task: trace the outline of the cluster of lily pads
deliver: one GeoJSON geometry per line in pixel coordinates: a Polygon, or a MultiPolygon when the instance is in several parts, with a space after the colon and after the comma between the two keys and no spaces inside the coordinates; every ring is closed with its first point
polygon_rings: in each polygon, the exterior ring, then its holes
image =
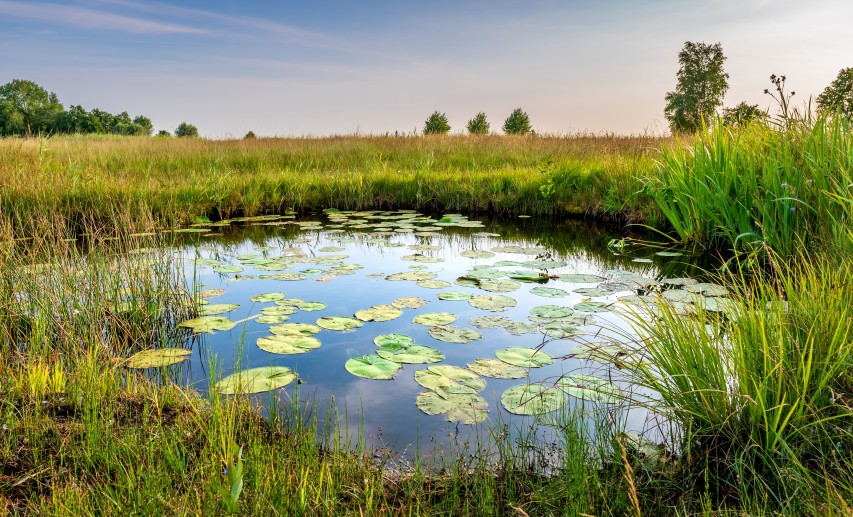
{"type": "MultiPolygon", "coordinates": [[[[467,249],[458,255],[476,261],[495,258],[499,254],[519,255],[519,260],[499,260],[489,264],[476,264],[455,279],[442,279],[427,266],[444,260],[431,254],[444,248],[420,243],[407,245],[411,253],[399,258],[412,263],[406,272],[367,274],[395,282],[414,282],[422,288],[442,290],[435,295],[440,302],[465,303],[479,310],[497,314],[515,307],[518,301],[507,294],[531,286],[526,292],[555,302],[532,307],[526,321],[516,321],[498,314],[479,315],[467,320],[472,329],[458,325],[455,313],[438,311],[417,314],[411,322],[426,326],[431,337],[445,343],[464,344],[484,337],[477,329],[502,329],[514,335],[535,334],[552,339],[577,338],[585,333],[582,327],[596,324],[596,314],[608,312],[621,303],[652,310],[664,303],[686,313],[694,307],[723,312],[730,306],[725,287],[685,278],[656,280],[625,270],[608,270],[599,275],[571,272],[555,272],[568,266],[564,261],[542,259],[549,251],[541,246],[495,246],[490,249],[467,249]],[[558,301],[575,295],[584,299],[569,306],[558,301]],[[454,285],[477,291],[460,290],[454,285]]],[[[252,279],[287,281],[331,281],[337,276],[354,274],[364,266],[346,263],[345,244],[357,242],[356,232],[365,232],[362,242],[389,247],[406,247],[392,238],[404,234],[436,238],[445,227],[483,228],[483,224],[452,213],[436,219],[406,209],[394,212],[326,210],[328,222],[295,220],[294,214],[233,219],[179,230],[207,235],[233,223],[268,225],[295,225],[306,231],[323,231],[327,239],[340,245],[321,247],[310,253],[298,246],[286,248],[258,247],[252,253],[235,256],[236,264],[216,258],[194,258],[195,268],[210,267],[229,281],[252,279]],[[270,273],[254,276],[242,274],[246,267],[270,273]]],[[[554,363],[554,359],[539,348],[512,347],[496,351],[494,358],[478,358],[464,367],[439,364],[446,356],[439,350],[400,333],[375,336],[376,353],[349,358],[343,367],[353,375],[373,380],[391,380],[408,364],[428,365],[414,372],[415,380],[427,390],[417,396],[416,406],[429,415],[443,414],[448,420],[469,423],[481,422],[488,414],[488,403],[478,394],[487,387],[484,377],[503,379],[529,378],[530,369],[554,363]]],[[[287,297],[284,292],[276,291],[252,296],[254,304],[270,304],[248,318],[269,326],[270,335],[257,339],[257,347],[272,354],[303,354],[322,347],[316,335],[323,330],[350,332],[363,327],[365,323],[390,321],[402,317],[406,309],[419,309],[430,303],[413,295],[355,311],[351,316],[319,316],[314,323],[287,323],[292,314],[323,310],[326,304],[287,297]]],[[[561,408],[567,395],[607,404],[619,400],[622,391],[610,381],[588,374],[566,375],[550,385],[526,382],[505,390],[499,400],[510,413],[525,415],[539,414],[561,408]]],[[[282,387],[296,379],[296,373],[281,365],[238,371],[216,383],[221,393],[253,393],[282,387]]],[[[199,334],[230,330],[244,320],[234,321],[225,316],[240,305],[211,303],[211,299],[226,293],[224,289],[199,289],[193,296],[199,315],[178,325],[199,334]]],[[[186,359],[190,352],[181,348],[143,351],[127,360],[131,368],[147,368],[171,365],[186,359]]],[[[578,345],[572,356],[612,364],[625,354],[617,347],[578,345]]],[[[473,236],[498,237],[495,233],[477,232],[473,236]]],[[[308,239],[294,239],[291,245],[308,244],[308,239]]],[[[677,252],[659,252],[659,256],[679,256],[677,252]]]]}

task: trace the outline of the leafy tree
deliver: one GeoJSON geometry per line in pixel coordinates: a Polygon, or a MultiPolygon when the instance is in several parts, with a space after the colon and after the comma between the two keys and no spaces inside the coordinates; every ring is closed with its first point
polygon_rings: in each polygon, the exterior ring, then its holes
{"type": "Polygon", "coordinates": [[[723,124],[729,126],[744,125],[754,121],[763,121],[767,118],[767,114],[759,108],[758,104],[751,105],[744,102],[742,102],[731,108],[725,108],[723,111],[723,124]]]}
{"type": "Polygon", "coordinates": [[[159,137],[164,137],[168,138],[172,136],[171,135],[168,131],[164,130],[159,130],[156,136],[159,137]]]}
{"type": "Polygon", "coordinates": [[[520,108],[516,108],[507,118],[504,123],[502,128],[505,133],[509,135],[525,135],[531,133],[532,131],[528,114],[520,108]]]}
{"type": "Polygon", "coordinates": [[[426,135],[433,134],[447,134],[451,129],[447,118],[445,114],[434,111],[425,122],[425,126],[422,132],[426,135]]]}
{"type": "Polygon", "coordinates": [[[197,127],[191,124],[183,122],[176,128],[175,133],[174,133],[176,137],[197,137],[199,136],[197,127]]]}
{"type": "Polygon", "coordinates": [[[728,88],[728,74],[724,72],[723,65],[725,59],[720,42],[712,45],[687,41],[678,56],[680,66],[677,76],[676,90],[666,93],[665,115],[673,132],[695,131],[701,128],[704,120],[709,118],[722,103],[723,97],[728,88]]]}
{"type": "Polygon", "coordinates": [[[486,118],[485,113],[479,112],[475,117],[469,120],[466,127],[470,134],[481,135],[488,134],[490,129],[490,125],[486,118]]]}
{"type": "Polygon", "coordinates": [[[251,131],[248,131],[244,137],[244,139],[255,139],[256,137],[255,133],[254,132],[250,130],[251,131]]]}
{"type": "Polygon", "coordinates": [[[10,82],[0,86],[0,135],[29,135],[49,132],[55,117],[64,110],[55,93],[49,92],[37,84],[31,81],[16,79],[10,82]]]}
{"type": "Polygon", "coordinates": [[[836,78],[817,98],[817,104],[822,111],[833,111],[841,114],[849,119],[853,120],[853,67],[847,68],[841,70],[836,78]]]}
{"type": "Polygon", "coordinates": [[[132,122],[135,127],[134,134],[138,136],[151,136],[153,132],[153,124],[151,120],[147,117],[141,115],[134,118],[132,122]]]}

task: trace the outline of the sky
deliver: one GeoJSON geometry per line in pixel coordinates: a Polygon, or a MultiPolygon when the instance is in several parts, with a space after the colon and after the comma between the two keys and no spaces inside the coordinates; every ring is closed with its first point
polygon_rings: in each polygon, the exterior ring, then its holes
{"type": "Polygon", "coordinates": [[[844,68],[853,66],[853,0],[585,0],[278,1],[224,0],[149,1],[143,0],[0,0],[0,85],[15,79],[29,79],[56,93],[65,106],[76,105],[151,117],[156,129],[172,130],[184,120],[197,126],[204,137],[240,138],[250,129],[260,136],[321,136],[337,134],[377,134],[420,131],[430,113],[437,110],[447,115],[453,132],[463,132],[466,121],[482,110],[496,132],[514,107],[525,109],[536,132],[555,134],[665,134],[664,95],[675,87],[679,52],[686,41],[722,44],[730,86],[723,103],[728,107],[743,101],[765,108],[775,106],[764,92],[771,73],[787,75],[787,87],[801,103],[820,93],[844,68]]]}

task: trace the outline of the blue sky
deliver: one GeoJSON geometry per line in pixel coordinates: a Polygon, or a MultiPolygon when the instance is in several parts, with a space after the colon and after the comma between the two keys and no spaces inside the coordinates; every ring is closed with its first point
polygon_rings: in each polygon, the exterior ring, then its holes
{"type": "Polygon", "coordinates": [[[762,94],[771,73],[784,74],[800,101],[817,94],[844,68],[853,66],[853,3],[849,0],[707,0],[703,1],[577,0],[367,1],[268,2],[228,0],[189,1],[99,0],[56,1],[0,0],[0,84],[16,78],[33,80],[58,94],[61,102],[149,116],[157,129],[173,130],[181,121],[192,122],[208,137],[239,137],[250,129],[261,135],[324,135],[340,133],[379,133],[417,130],[434,109],[446,113],[455,132],[462,130],[467,119],[484,110],[495,131],[515,107],[526,109],[536,130],[545,133],[665,133],[664,94],[674,88],[678,52],[685,41],[721,42],[731,83],[726,105],[747,101],[768,108],[771,99],[762,94]]]}

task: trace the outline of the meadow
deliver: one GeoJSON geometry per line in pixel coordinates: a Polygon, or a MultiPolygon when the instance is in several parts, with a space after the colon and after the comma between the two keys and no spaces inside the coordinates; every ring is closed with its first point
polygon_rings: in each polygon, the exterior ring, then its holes
{"type": "Polygon", "coordinates": [[[72,137],[0,141],[0,337],[5,346],[0,358],[0,513],[45,515],[207,514],[360,515],[718,515],[727,514],[850,515],[853,502],[853,341],[851,235],[853,136],[846,121],[821,119],[781,127],[763,124],[732,128],[717,125],[693,137],[358,137],[218,141],[127,137],[72,137]],[[707,251],[740,250],[718,276],[736,295],[729,317],[700,309],[689,316],[664,309],[651,319],[635,314],[645,359],[629,372],[638,384],[660,395],[640,402],[672,422],[674,442],[658,459],[603,420],[593,434],[571,414],[556,415],[558,466],[548,473],[535,465],[543,447],[532,434],[513,441],[491,427],[492,450],[436,451],[413,463],[397,464],[393,457],[341,439],[336,422],[318,421],[312,408],[283,399],[261,409],[245,398],[190,391],[174,380],[131,373],[120,365],[131,352],[180,342],[174,324],[197,311],[166,240],[154,241],[159,253],[142,257],[128,251],[153,244],[137,234],[209,218],[327,209],[409,208],[427,211],[566,217],[647,225],[686,245],[707,251]],[[133,300],[117,311],[116,301],[133,300]]]}

